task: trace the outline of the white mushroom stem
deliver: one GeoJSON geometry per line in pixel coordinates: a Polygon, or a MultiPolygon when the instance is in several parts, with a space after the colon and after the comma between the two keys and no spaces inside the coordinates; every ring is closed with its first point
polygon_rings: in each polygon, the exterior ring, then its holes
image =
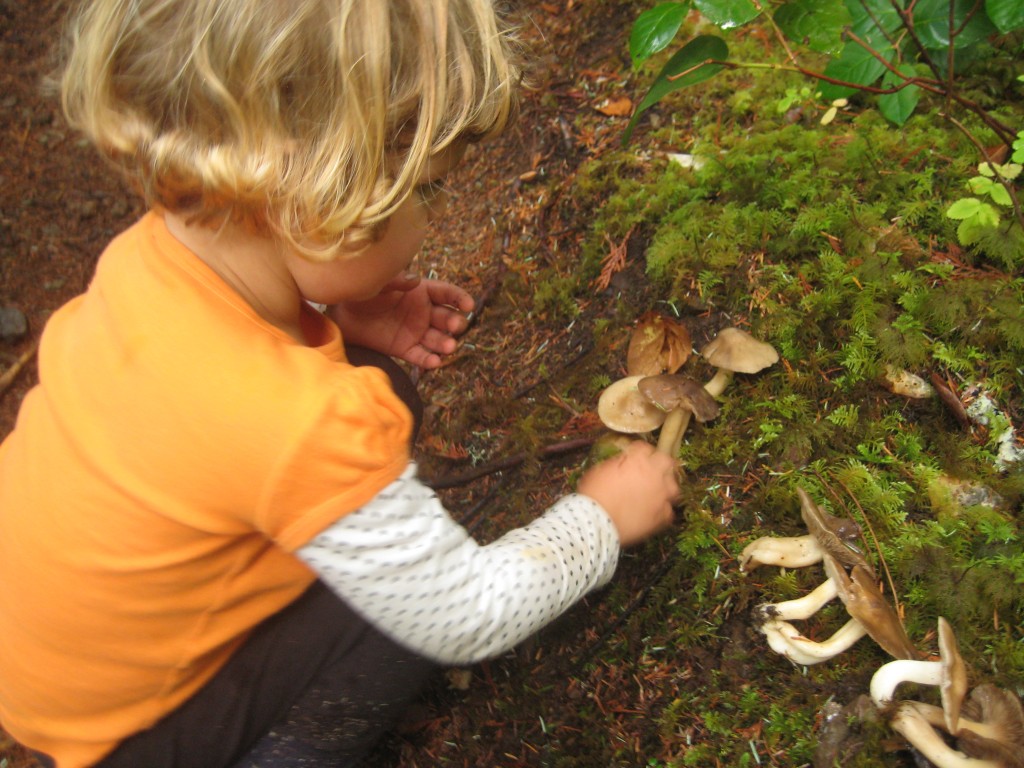
{"type": "Polygon", "coordinates": [[[943,682],[942,663],[938,661],[928,661],[899,659],[883,665],[873,674],[870,685],[870,695],[876,706],[883,707],[894,699],[896,689],[902,682],[910,682],[938,687],[943,682]]]}
{"type": "Polygon", "coordinates": [[[762,537],[748,544],[740,554],[740,570],[748,572],[760,565],[772,565],[789,568],[803,567],[821,562],[824,553],[813,535],[808,535],[793,537],[762,537]]]}
{"type": "Polygon", "coordinates": [[[835,581],[831,579],[827,580],[810,592],[802,597],[778,603],[768,603],[758,606],[757,611],[767,619],[775,618],[789,621],[807,619],[838,596],[838,587],[835,581]]]}
{"type": "Polygon", "coordinates": [[[678,408],[669,412],[661,428],[656,449],[674,458],[677,456],[683,436],[692,416],[692,412],[685,409],[678,408]]]}
{"type": "Polygon", "coordinates": [[[908,706],[906,702],[900,705],[890,723],[893,729],[900,733],[926,758],[939,768],[999,768],[1000,764],[994,761],[972,758],[950,747],[941,736],[915,707],[908,706]]]}
{"type": "Polygon", "coordinates": [[[721,396],[734,378],[734,372],[723,368],[719,368],[714,375],[704,386],[707,391],[716,398],[721,396]]]}
{"type": "MultiPolygon", "coordinates": [[[[964,730],[968,730],[981,737],[998,741],[1004,738],[1005,730],[988,723],[975,721],[961,716],[958,720],[957,731],[956,735],[964,730]]],[[[911,706],[932,726],[946,729],[945,714],[941,707],[917,701],[902,701],[899,706],[911,706]]]]}
{"type": "Polygon", "coordinates": [[[800,664],[811,665],[827,661],[848,649],[866,634],[866,628],[855,619],[851,619],[826,640],[817,642],[804,637],[793,625],[778,619],[772,619],[761,626],[773,650],[800,664]]]}

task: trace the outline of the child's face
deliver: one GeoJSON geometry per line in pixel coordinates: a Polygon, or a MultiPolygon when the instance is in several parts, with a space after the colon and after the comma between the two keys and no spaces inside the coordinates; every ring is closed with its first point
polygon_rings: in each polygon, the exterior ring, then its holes
{"type": "Polygon", "coordinates": [[[444,189],[445,179],[462,158],[466,147],[460,146],[438,156],[431,160],[416,190],[395,212],[386,224],[382,237],[354,256],[327,262],[313,262],[293,254],[287,258],[288,267],[303,297],[310,301],[328,305],[342,302],[366,300],[375,297],[387,283],[408,269],[423,243],[430,224],[442,216],[447,206],[447,193],[444,189]]]}

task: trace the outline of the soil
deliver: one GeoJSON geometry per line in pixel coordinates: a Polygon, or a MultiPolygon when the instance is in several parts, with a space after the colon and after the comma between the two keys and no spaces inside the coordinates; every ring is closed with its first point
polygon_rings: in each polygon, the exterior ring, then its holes
{"type": "MultiPolygon", "coordinates": [[[[611,97],[621,96],[629,73],[623,35],[635,13],[628,3],[583,3],[578,0],[522,0],[523,31],[535,66],[520,121],[506,136],[471,151],[458,178],[450,216],[422,257],[422,266],[469,287],[481,303],[463,347],[449,366],[422,379],[429,412],[421,459],[426,473],[450,488],[441,492],[452,511],[484,540],[523,520],[479,510],[509,483],[531,482],[532,515],[563,492],[572,471],[593,436],[594,420],[587,407],[562,403],[568,414],[562,434],[539,434],[536,445],[574,437],[548,461],[507,441],[486,447],[486,460],[510,460],[507,472],[474,471],[466,453],[474,446],[438,436],[459,419],[460,396],[490,388],[490,403],[509,403],[509,421],[519,405],[550,397],[544,371],[561,371],[588,351],[588,335],[529,315],[530,275],[537,265],[572,272],[575,244],[588,224],[564,217],[573,206],[562,196],[581,161],[594,157],[619,140],[624,119],[597,111],[611,97]]],[[[589,765],[611,765],[592,744],[584,711],[600,710],[605,724],[598,741],[635,756],[624,764],[641,765],[664,748],[651,723],[686,672],[643,658],[643,639],[658,618],[640,610],[651,587],[672,568],[671,543],[667,540],[623,561],[619,579],[631,601],[620,615],[599,596],[590,598],[535,639],[501,659],[440,679],[399,735],[386,741],[371,760],[372,765],[540,765],[581,753],[589,765]],[[595,662],[595,653],[608,644],[620,645],[629,662],[615,667],[595,662]]],[[[0,393],[0,438],[12,430],[20,401],[37,380],[33,353],[49,314],[86,288],[99,254],[107,242],[144,212],[140,201],[86,143],[65,125],[48,79],[53,67],[53,49],[65,7],[63,0],[0,0],[0,308],[13,308],[27,320],[27,333],[12,333],[0,341],[0,373],[26,364],[0,393]]],[[[36,762],[0,732],[0,766],[30,768],[36,762]]],[[[719,666],[710,656],[699,663],[719,666]]]]}

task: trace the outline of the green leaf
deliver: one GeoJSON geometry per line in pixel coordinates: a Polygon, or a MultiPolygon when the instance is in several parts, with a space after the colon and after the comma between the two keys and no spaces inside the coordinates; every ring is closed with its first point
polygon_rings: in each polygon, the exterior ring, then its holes
{"type": "Polygon", "coordinates": [[[999,205],[1009,206],[1013,204],[1008,193],[1001,183],[985,176],[977,176],[972,178],[968,181],[968,185],[972,192],[979,195],[986,195],[999,205]]]}
{"type": "Polygon", "coordinates": [[[982,202],[979,206],[978,210],[974,217],[980,225],[992,228],[998,227],[1000,220],[999,212],[989,204],[982,202]]]}
{"type": "Polygon", "coordinates": [[[786,37],[803,44],[815,51],[832,54],[839,53],[843,46],[842,34],[844,29],[852,20],[850,13],[844,6],[831,0],[792,0],[777,8],[773,18],[786,37]]]}
{"type": "Polygon", "coordinates": [[[1019,177],[1024,168],[1021,164],[1013,162],[1014,163],[1002,164],[995,164],[995,169],[999,176],[1008,180],[1014,180],[1019,177]]]}
{"type": "Polygon", "coordinates": [[[624,133],[623,144],[627,143],[641,114],[669,93],[704,81],[712,77],[725,67],[721,63],[708,63],[712,60],[718,62],[725,61],[728,57],[728,46],[720,37],[709,35],[703,35],[695,38],[674,54],[665,65],[636,109],[624,133]]]}
{"type": "MultiPolygon", "coordinates": [[[[927,49],[947,49],[950,45],[950,0],[919,0],[914,7],[913,20],[918,37],[927,49]]],[[[963,48],[978,42],[996,33],[996,26],[983,14],[977,13],[971,14],[973,3],[957,0],[954,5],[953,26],[956,36],[952,42],[953,48],[963,48]]]]}
{"type": "MultiPolygon", "coordinates": [[[[921,96],[920,88],[915,85],[909,85],[893,93],[880,95],[878,99],[878,107],[883,116],[898,126],[902,126],[914,111],[921,96]]],[[[904,79],[887,70],[883,76],[882,86],[887,88],[899,85],[904,79]]],[[[907,65],[903,65],[895,67],[907,78],[911,78],[916,74],[913,68],[907,65]]]]}
{"type": "Polygon", "coordinates": [[[846,0],[846,6],[853,20],[852,31],[860,38],[872,44],[880,39],[885,40],[889,38],[891,34],[902,27],[902,20],[890,0],[846,0]]]}
{"type": "Polygon", "coordinates": [[[957,229],[958,239],[962,245],[970,245],[980,240],[985,233],[999,226],[999,214],[994,208],[986,203],[975,201],[979,204],[974,214],[962,220],[957,229]]]}
{"type": "Polygon", "coordinates": [[[1017,0],[986,0],[985,5],[986,12],[989,18],[1000,32],[1005,34],[1024,27],[1024,4],[1017,0]]]}
{"type": "Polygon", "coordinates": [[[640,14],[633,25],[628,48],[635,68],[652,55],[666,48],[676,35],[687,13],[687,4],[680,2],[665,2],[640,14]]]}
{"type": "MultiPolygon", "coordinates": [[[[855,41],[848,41],[837,58],[830,60],[824,69],[824,75],[858,85],[871,85],[880,78],[886,70],[885,65],[855,41]]],[[[821,91],[824,99],[829,100],[846,97],[858,91],[855,87],[842,86],[822,81],[821,91]]],[[[878,52],[885,57],[891,50],[878,52]]]]}
{"type": "Polygon", "coordinates": [[[1011,206],[1012,202],[1008,193],[1001,183],[991,179],[979,176],[969,180],[968,185],[975,194],[982,195],[986,195],[992,199],[995,203],[1006,206],[1011,206]]]}
{"type": "Polygon", "coordinates": [[[761,11],[751,0],[693,0],[695,6],[710,22],[723,29],[728,29],[740,26],[751,21],[759,15],[761,11]]]}
{"type": "Polygon", "coordinates": [[[978,172],[983,176],[991,178],[998,176],[1008,180],[1015,180],[1021,173],[1024,168],[1020,164],[1013,162],[1006,164],[983,162],[978,165],[978,172]]]}
{"type": "Polygon", "coordinates": [[[946,211],[946,216],[952,219],[961,220],[973,217],[977,214],[978,210],[983,203],[976,198],[964,198],[954,202],[946,211]]]}

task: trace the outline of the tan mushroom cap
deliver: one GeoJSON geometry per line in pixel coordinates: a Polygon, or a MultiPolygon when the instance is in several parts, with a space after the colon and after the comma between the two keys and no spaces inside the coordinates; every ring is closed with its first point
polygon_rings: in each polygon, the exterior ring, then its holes
{"type": "Polygon", "coordinates": [[[600,395],[597,406],[598,415],[603,424],[611,430],[632,434],[647,432],[654,430],[664,422],[666,414],[641,394],[637,386],[643,376],[637,375],[621,379],[608,386],[600,395]]]}
{"type": "Polygon", "coordinates": [[[714,367],[740,373],[756,373],[778,362],[778,353],[772,345],[758,340],[741,329],[730,327],[720,331],[716,337],[704,347],[701,353],[708,363],[714,367]]]}

